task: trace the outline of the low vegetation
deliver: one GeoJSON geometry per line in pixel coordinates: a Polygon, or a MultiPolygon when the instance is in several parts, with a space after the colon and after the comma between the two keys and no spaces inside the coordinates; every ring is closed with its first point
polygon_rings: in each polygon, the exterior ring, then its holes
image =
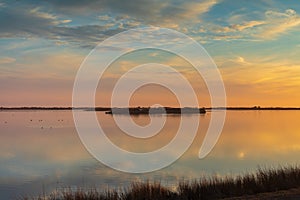
{"type": "Polygon", "coordinates": [[[232,176],[222,177],[209,177],[211,178],[204,177],[198,180],[190,181],[183,181],[179,182],[175,191],[163,186],[159,183],[152,183],[148,182],[144,183],[133,183],[128,188],[124,188],[120,190],[108,190],[100,193],[97,189],[93,189],[86,191],[80,189],[76,191],[66,190],[44,197],[32,198],[23,198],[24,200],[35,199],[42,200],[46,199],[53,200],[166,200],[170,199],[179,200],[218,199],[255,195],[268,192],[276,192],[300,187],[300,168],[296,166],[291,166],[289,167],[282,167],[275,169],[263,169],[259,168],[256,173],[233,177],[232,176]]]}

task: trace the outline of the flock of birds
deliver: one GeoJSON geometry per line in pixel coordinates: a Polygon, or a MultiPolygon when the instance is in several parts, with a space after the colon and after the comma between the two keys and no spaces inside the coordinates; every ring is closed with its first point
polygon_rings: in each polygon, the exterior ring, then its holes
{"type": "MultiPolygon", "coordinates": [[[[61,119],[56,120],[59,122],[63,122],[65,120],[61,119]]],[[[43,122],[43,120],[41,119],[39,119],[38,122],[43,122]]],[[[4,121],[4,124],[8,124],[8,121],[4,121]]],[[[40,129],[44,129],[43,125],[42,127],[41,125],[40,129]]],[[[52,129],[54,127],[50,126],[49,129],[52,129]]],[[[30,119],[30,122],[33,122],[33,119],[30,119]]]]}

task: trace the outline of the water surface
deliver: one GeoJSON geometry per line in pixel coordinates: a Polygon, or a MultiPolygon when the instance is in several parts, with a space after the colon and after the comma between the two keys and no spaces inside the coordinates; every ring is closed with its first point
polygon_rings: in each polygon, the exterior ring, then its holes
{"type": "MultiPolygon", "coordinates": [[[[212,152],[204,159],[198,160],[198,152],[210,120],[211,113],[209,112],[205,115],[184,115],[183,117],[193,120],[200,120],[200,126],[196,137],[190,149],[178,160],[170,166],[155,172],[144,174],[131,174],[115,171],[105,166],[93,158],[86,150],[79,139],[74,124],[71,111],[0,111],[0,193],[1,199],[13,199],[26,195],[32,196],[55,191],[67,187],[74,189],[81,187],[87,188],[94,187],[100,187],[104,189],[108,187],[119,187],[126,186],[133,181],[156,180],[170,187],[174,186],[177,181],[183,179],[187,180],[196,179],[205,175],[233,175],[256,170],[258,166],[267,167],[300,163],[300,126],[299,121],[300,111],[227,111],[227,117],[221,137],[212,152]]],[[[173,138],[178,128],[180,121],[180,115],[168,115],[165,126],[159,134],[146,140],[133,138],[126,135],[116,126],[112,117],[101,112],[97,112],[99,122],[111,140],[120,147],[127,150],[137,152],[148,152],[164,146],[173,138]]],[[[150,121],[148,116],[133,116],[133,121],[142,126],[147,125],[150,121]]],[[[122,119],[130,116],[118,116],[122,119]]],[[[187,136],[191,130],[186,130],[187,136]]],[[[156,118],[163,117],[156,114],[156,118]]]]}

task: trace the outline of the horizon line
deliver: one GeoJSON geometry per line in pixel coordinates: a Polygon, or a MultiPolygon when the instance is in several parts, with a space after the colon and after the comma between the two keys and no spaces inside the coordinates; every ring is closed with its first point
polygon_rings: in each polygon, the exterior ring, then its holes
{"type": "MultiPolygon", "coordinates": [[[[104,111],[108,110],[112,108],[137,108],[139,107],[144,108],[148,108],[152,106],[137,106],[121,107],[97,106],[93,107],[83,106],[79,107],[65,106],[2,106],[1,105],[0,110],[68,110],[79,109],[77,110],[84,109],[96,109],[99,111],[104,111]]],[[[208,110],[300,110],[300,107],[290,106],[236,106],[216,107],[180,107],[166,106],[162,106],[160,107],[167,108],[204,108],[208,110]]]]}

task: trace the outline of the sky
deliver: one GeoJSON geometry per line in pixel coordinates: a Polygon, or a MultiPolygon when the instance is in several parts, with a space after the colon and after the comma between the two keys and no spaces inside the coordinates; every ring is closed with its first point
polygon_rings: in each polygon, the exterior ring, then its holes
{"type": "MultiPolygon", "coordinates": [[[[171,0],[160,1],[136,0],[47,0],[43,1],[25,0],[0,1],[0,106],[71,106],[73,85],[77,71],[87,55],[97,44],[114,35],[133,28],[154,27],[169,28],[183,33],[192,38],[203,46],[217,65],[225,85],[228,106],[293,106],[300,107],[300,6],[297,0],[260,0],[256,1],[212,0],[195,1],[171,0]]],[[[106,72],[104,78],[100,81],[96,97],[96,106],[109,106],[111,90],[121,74],[137,65],[149,62],[157,62],[169,65],[183,72],[195,90],[201,106],[210,106],[210,98],[206,86],[201,77],[194,71],[186,71],[192,67],[184,60],[167,52],[148,50],[127,54],[115,61],[106,72]]],[[[153,84],[139,89],[131,98],[131,105],[149,106],[157,103],[168,106],[173,106],[177,104],[176,96],[165,88],[153,84]]]]}

